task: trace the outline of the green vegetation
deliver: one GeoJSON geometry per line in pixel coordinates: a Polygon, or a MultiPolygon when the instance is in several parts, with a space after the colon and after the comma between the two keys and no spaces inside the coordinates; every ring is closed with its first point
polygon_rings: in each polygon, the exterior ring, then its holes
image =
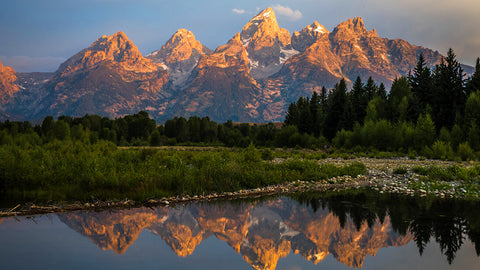
{"type": "Polygon", "coordinates": [[[413,167],[412,170],[414,172],[421,175],[426,176],[431,180],[450,181],[448,182],[457,181],[462,181],[475,182],[479,180],[480,176],[480,166],[476,166],[472,167],[465,168],[467,167],[452,166],[444,167],[435,166],[421,167],[413,167]]]}
{"type": "Polygon", "coordinates": [[[151,197],[160,197],[169,195],[196,194],[231,191],[254,188],[296,180],[315,181],[342,175],[354,176],[366,173],[365,165],[357,163],[342,167],[331,165],[320,165],[315,161],[296,157],[279,162],[268,161],[274,153],[267,154],[269,150],[258,151],[252,144],[245,149],[186,150],[180,151],[174,149],[136,148],[120,149],[111,142],[101,141],[94,144],[71,140],[65,141],[54,140],[40,145],[35,143],[39,138],[32,134],[33,143],[29,142],[31,138],[27,135],[16,137],[12,144],[5,144],[0,147],[0,192],[3,199],[8,200],[46,201],[55,200],[121,199],[126,198],[141,200],[151,197]]]}

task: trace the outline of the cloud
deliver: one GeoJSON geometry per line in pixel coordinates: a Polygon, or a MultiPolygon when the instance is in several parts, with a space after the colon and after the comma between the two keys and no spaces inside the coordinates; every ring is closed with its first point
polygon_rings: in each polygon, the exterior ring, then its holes
{"type": "Polygon", "coordinates": [[[242,14],[246,12],[245,11],[244,9],[239,9],[235,8],[231,10],[233,11],[233,12],[238,14],[242,14]]]}
{"type": "Polygon", "coordinates": [[[278,5],[276,5],[272,7],[276,13],[276,14],[287,17],[289,19],[293,21],[301,19],[303,17],[302,13],[298,10],[293,10],[289,7],[278,5]]]}

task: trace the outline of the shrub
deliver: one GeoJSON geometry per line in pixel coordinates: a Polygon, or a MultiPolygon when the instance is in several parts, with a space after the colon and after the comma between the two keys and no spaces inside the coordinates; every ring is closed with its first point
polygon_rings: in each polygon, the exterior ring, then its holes
{"type": "Polygon", "coordinates": [[[261,157],[263,160],[267,160],[269,161],[274,159],[273,152],[269,149],[263,149],[261,152],[261,157]]]}
{"type": "Polygon", "coordinates": [[[406,174],[408,171],[408,169],[404,167],[398,167],[392,170],[394,171],[391,173],[396,174],[406,174]]]}
{"type": "Polygon", "coordinates": [[[441,141],[442,140],[438,140],[432,145],[431,150],[431,156],[429,157],[436,159],[440,159],[444,160],[453,158],[453,152],[452,147],[451,147],[449,142],[441,141]]]}
{"type": "Polygon", "coordinates": [[[462,160],[467,161],[465,160],[470,160],[474,158],[474,153],[472,149],[470,147],[468,143],[469,142],[459,143],[457,154],[462,160]]]}

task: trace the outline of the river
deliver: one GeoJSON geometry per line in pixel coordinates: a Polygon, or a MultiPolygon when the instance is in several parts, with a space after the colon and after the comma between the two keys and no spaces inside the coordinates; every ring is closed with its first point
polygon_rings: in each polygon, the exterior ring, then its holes
{"type": "Polygon", "coordinates": [[[380,269],[480,269],[480,219],[478,202],[418,198],[358,191],[345,193],[297,194],[286,197],[269,197],[256,199],[229,201],[201,202],[167,207],[123,209],[115,209],[96,212],[92,211],[83,211],[27,217],[13,217],[0,219],[0,269],[241,269],[349,269],[353,268],[380,269]]]}

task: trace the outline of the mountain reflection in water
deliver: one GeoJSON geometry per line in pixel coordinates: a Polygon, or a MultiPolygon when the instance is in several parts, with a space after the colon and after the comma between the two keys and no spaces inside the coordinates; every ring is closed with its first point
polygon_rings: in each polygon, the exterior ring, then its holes
{"type": "Polygon", "coordinates": [[[421,200],[412,198],[383,196],[360,193],[356,195],[339,195],[318,197],[317,195],[295,195],[294,199],[286,197],[248,203],[244,202],[198,203],[185,206],[171,207],[144,208],[98,212],[77,212],[58,215],[60,220],[76,231],[92,240],[96,245],[105,250],[110,249],[119,254],[125,253],[144,229],[162,238],[180,258],[190,255],[202,241],[213,235],[220,240],[226,242],[236,252],[241,254],[246,262],[256,269],[275,269],[279,259],[285,257],[292,252],[316,264],[323,260],[330,254],[338,261],[350,267],[361,267],[367,255],[375,256],[379,249],[391,246],[402,246],[414,240],[421,254],[431,238],[436,240],[450,264],[455,257],[455,253],[462,246],[465,234],[474,242],[478,256],[479,250],[479,219],[475,213],[472,203],[434,200],[421,200]]]}

